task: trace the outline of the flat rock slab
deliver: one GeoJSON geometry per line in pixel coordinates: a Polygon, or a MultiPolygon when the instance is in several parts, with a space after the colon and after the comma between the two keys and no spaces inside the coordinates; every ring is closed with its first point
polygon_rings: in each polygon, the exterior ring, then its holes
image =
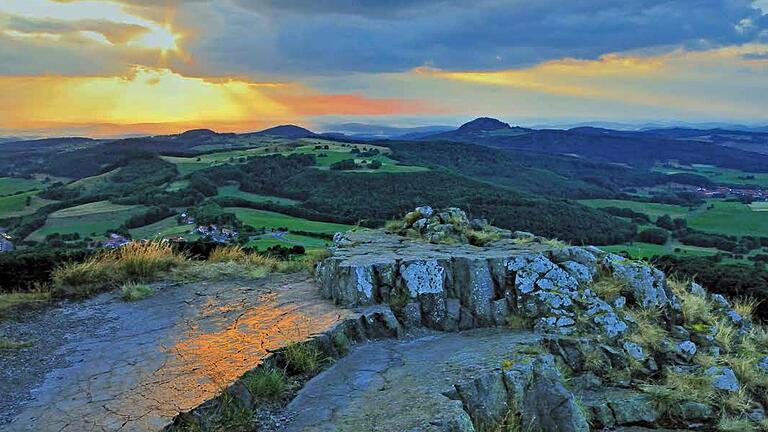
{"type": "Polygon", "coordinates": [[[465,415],[461,402],[450,399],[443,394],[452,390],[454,384],[472,378],[499,367],[503,360],[512,358],[513,352],[541,340],[537,334],[501,329],[480,329],[457,333],[434,333],[408,340],[387,340],[367,343],[357,347],[348,355],[309,382],[287,407],[286,431],[443,431],[451,420],[465,415]]]}
{"type": "Polygon", "coordinates": [[[0,419],[0,429],[18,431],[137,431],[158,430],[171,421],[176,414],[196,407],[257,364],[269,351],[327,329],[352,313],[319,298],[318,290],[306,276],[271,276],[262,280],[220,283],[216,282],[159,287],[152,297],[128,304],[110,293],[84,302],[67,303],[17,323],[2,323],[0,330],[9,335],[25,334],[32,342],[32,347],[0,358],[0,407],[4,416],[0,419]],[[42,367],[29,366],[29,362],[40,362],[42,367]]]}

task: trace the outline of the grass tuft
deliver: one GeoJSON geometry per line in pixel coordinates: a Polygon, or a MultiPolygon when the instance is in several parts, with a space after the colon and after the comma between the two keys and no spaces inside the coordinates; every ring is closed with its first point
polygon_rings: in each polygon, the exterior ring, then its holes
{"type": "Polygon", "coordinates": [[[144,299],[149,297],[154,293],[154,289],[148,285],[139,283],[135,283],[127,283],[122,286],[120,296],[122,300],[127,301],[136,301],[144,299]]]}
{"type": "Polygon", "coordinates": [[[284,351],[285,361],[287,369],[296,374],[305,374],[312,375],[320,370],[325,360],[323,355],[319,349],[312,343],[308,342],[295,342],[286,346],[284,351]]]}
{"type": "Polygon", "coordinates": [[[743,417],[735,417],[724,415],[720,419],[717,425],[717,430],[724,432],[752,432],[757,430],[756,426],[747,418],[743,417]]]}
{"type": "Polygon", "coordinates": [[[290,387],[284,373],[281,370],[261,367],[254,371],[247,373],[243,378],[243,383],[246,387],[252,396],[261,399],[273,401],[282,399],[286,394],[290,387]]]}
{"type": "Polygon", "coordinates": [[[46,287],[41,286],[33,291],[27,292],[4,293],[0,294],[0,319],[10,315],[17,311],[31,308],[46,304],[50,302],[51,296],[50,289],[46,287]]]}
{"type": "Polygon", "coordinates": [[[32,346],[32,342],[28,341],[21,342],[10,339],[4,337],[0,337],[0,350],[12,350],[26,348],[32,346]]]}
{"type": "Polygon", "coordinates": [[[664,321],[661,318],[662,310],[659,308],[638,308],[627,309],[627,314],[633,319],[635,323],[631,328],[627,336],[629,341],[639,344],[645,349],[655,352],[661,351],[662,343],[669,333],[658,324],[664,321]]]}

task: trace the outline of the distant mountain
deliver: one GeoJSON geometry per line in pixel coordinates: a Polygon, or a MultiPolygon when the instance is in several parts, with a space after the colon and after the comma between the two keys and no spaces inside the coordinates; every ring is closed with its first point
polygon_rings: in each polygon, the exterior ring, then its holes
{"type": "Polygon", "coordinates": [[[424,136],[455,129],[455,126],[432,125],[417,127],[398,127],[377,125],[360,123],[344,123],[342,124],[329,124],[321,126],[322,130],[327,131],[322,135],[343,136],[358,139],[417,139],[424,136]]]}
{"type": "Polygon", "coordinates": [[[179,134],[179,137],[184,138],[188,138],[192,139],[197,138],[206,138],[218,135],[215,131],[208,129],[192,129],[194,130],[189,130],[179,134]]]}
{"type": "Polygon", "coordinates": [[[276,136],[284,138],[293,139],[313,137],[318,136],[315,133],[305,128],[293,125],[281,125],[263,130],[255,133],[243,134],[243,136],[259,136],[263,135],[276,136]]]}
{"type": "Polygon", "coordinates": [[[760,147],[759,135],[749,134],[736,137],[737,133],[717,135],[717,140],[701,130],[701,136],[707,135],[708,139],[691,139],[690,133],[682,140],[678,134],[646,131],[620,131],[591,127],[583,127],[567,130],[546,129],[538,130],[510,126],[506,123],[490,118],[480,118],[465,124],[453,131],[435,134],[420,138],[426,141],[453,141],[473,143],[498,148],[534,151],[554,154],[577,155],[591,160],[627,164],[639,167],[651,167],[654,163],[674,160],[686,164],[694,163],[709,164],[750,171],[768,172],[768,155],[756,151],[754,147],[760,147]],[[749,148],[740,148],[739,143],[744,144],[745,137],[749,137],[749,148]]]}

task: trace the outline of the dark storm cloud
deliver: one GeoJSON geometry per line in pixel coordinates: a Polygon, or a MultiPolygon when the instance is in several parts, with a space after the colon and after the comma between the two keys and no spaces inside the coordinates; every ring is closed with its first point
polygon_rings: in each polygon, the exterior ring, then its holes
{"type": "Polygon", "coordinates": [[[768,27],[765,16],[747,0],[689,0],[675,1],[643,0],[617,1],[613,0],[555,1],[482,0],[478,1],[438,0],[415,1],[292,0],[234,0],[242,15],[230,9],[232,24],[226,32],[207,44],[205,54],[212,60],[245,72],[250,69],[273,73],[296,74],[309,69],[316,73],[365,72],[394,72],[425,65],[446,69],[501,69],[565,57],[594,58],[606,53],[626,50],[683,47],[691,49],[707,48],[753,41],[768,27]],[[249,14],[256,15],[270,24],[262,28],[249,24],[249,14]],[[251,53],[244,58],[233,61],[230,53],[251,53]]]}

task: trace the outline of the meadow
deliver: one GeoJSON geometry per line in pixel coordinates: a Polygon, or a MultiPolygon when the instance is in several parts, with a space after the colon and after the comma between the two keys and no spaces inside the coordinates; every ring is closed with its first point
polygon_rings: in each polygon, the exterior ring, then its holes
{"type": "Polygon", "coordinates": [[[300,231],[318,233],[332,234],[336,232],[349,230],[352,226],[348,225],[313,221],[270,211],[234,207],[230,208],[225,208],[225,211],[234,213],[239,220],[245,224],[257,228],[286,228],[290,231],[300,231]]]}
{"type": "Polygon", "coordinates": [[[634,211],[646,214],[653,219],[666,214],[672,217],[687,217],[691,211],[689,208],[682,206],[657,203],[651,203],[623,200],[601,199],[591,199],[587,200],[580,200],[577,202],[592,208],[603,208],[607,207],[628,208],[634,211]]]}
{"type": "Polygon", "coordinates": [[[27,239],[34,241],[43,241],[47,235],[56,233],[63,234],[78,233],[81,238],[90,237],[94,239],[104,238],[107,231],[117,229],[130,217],[146,210],[146,206],[136,205],[117,205],[104,201],[100,201],[59,210],[49,215],[44,226],[33,232],[27,239]]]}
{"type": "Polygon", "coordinates": [[[137,239],[149,239],[181,236],[188,240],[196,239],[199,236],[195,234],[190,234],[194,226],[192,225],[180,225],[178,224],[175,216],[173,216],[148,225],[129,230],[132,238],[137,239]]]}
{"type": "Polygon", "coordinates": [[[37,197],[38,191],[29,191],[31,192],[18,193],[14,195],[4,196],[0,196],[0,214],[3,217],[17,217],[32,214],[41,207],[54,201],[44,199],[37,197]],[[31,200],[27,206],[27,199],[31,200]]]}
{"type": "Polygon", "coordinates": [[[37,179],[31,179],[8,177],[0,177],[0,196],[4,196],[16,194],[20,192],[30,191],[30,190],[42,188],[45,182],[37,179]]]}
{"type": "Polygon", "coordinates": [[[266,203],[270,202],[281,205],[289,206],[299,204],[299,201],[286,198],[251,193],[243,191],[239,189],[239,184],[232,184],[225,186],[219,187],[217,196],[227,198],[237,198],[256,203],[266,203]]]}
{"type": "Polygon", "coordinates": [[[749,206],[744,203],[709,200],[707,206],[712,205],[712,209],[705,208],[693,213],[687,218],[689,227],[703,231],[717,233],[740,236],[748,235],[755,236],[768,236],[768,212],[753,211],[749,206]]]}
{"type": "Polygon", "coordinates": [[[744,184],[759,185],[764,187],[768,187],[768,173],[754,173],[733,169],[723,168],[710,165],[696,164],[689,166],[679,166],[657,165],[654,167],[654,171],[670,174],[684,173],[701,175],[706,177],[717,183],[731,184],[735,185],[744,184]]]}

